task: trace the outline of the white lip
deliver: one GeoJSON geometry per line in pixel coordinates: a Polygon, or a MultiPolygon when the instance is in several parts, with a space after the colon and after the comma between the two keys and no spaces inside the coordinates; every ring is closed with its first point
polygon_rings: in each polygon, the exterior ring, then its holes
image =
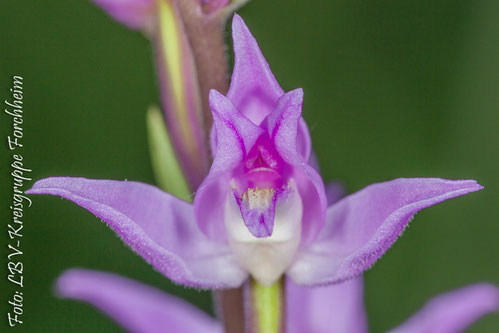
{"type": "Polygon", "coordinates": [[[274,224],[274,228],[271,237],[257,238],[250,233],[241,216],[239,207],[232,193],[227,194],[224,218],[230,245],[241,265],[261,284],[266,285],[270,285],[277,281],[291,263],[295,255],[299,245],[301,237],[301,222],[303,210],[302,200],[292,180],[288,186],[292,193],[277,202],[276,207],[274,224]]]}

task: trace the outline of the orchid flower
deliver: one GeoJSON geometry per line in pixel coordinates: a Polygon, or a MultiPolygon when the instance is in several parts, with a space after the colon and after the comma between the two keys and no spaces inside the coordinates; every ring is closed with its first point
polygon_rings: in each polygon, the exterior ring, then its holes
{"type": "Polygon", "coordinates": [[[255,40],[241,18],[235,14],[232,26],[235,62],[230,88],[226,96],[212,90],[209,96],[214,124],[211,137],[214,160],[209,173],[198,189],[192,205],[150,185],[129,181],[95,180],[80,178],[57,177],[38,180],[27,193],[56,195],[72,201],[93,213],[115,231],[121,239],[155,268],[172,280],[183,285],[206,289],[240,287],[250,274],[259,284],[270,286],[285,274],[297,284],[310,286],[336,283],[356,277],[375,263],[395,241],[415,214],[422,209],[452,198],[480,190],[481,186],[472,180],[448,180],[433,178],[398,179],[371,185],[327,207],[326,191],[319,173],[310,164],[311,142],[307,127],[301,115],[303,92],[299,89],[285,93],[276,81],[255,40]]]}
{"type": "MultiPolygon", "coordinates": [[[[152,333],[159,332],[208,333],[223,332],[222,325],[214,319],[188,303],[155,289],[113,274],[80,269],[72,269],[64,273],[57,281],[56,290],[61,297],[79,300],[89,303],[112,318],[125,329],[132,332],[152,333]]],[[[318,333],[360,333],[367,332],[368,324],[363,302],[363,283],[361,277],[340,284],[318,288],[298,287],[289,280],[286,286],[288,297],[286,303],[288,313],[285,325],[289,333],[313,332],[318,333]]],[[[389,332],[396,333],[420,333],[425,332],[454,333],[461,332],[485,314],[499,309],[499,288],[486,283],[478,283],[438,296],[430,301],[418,312],[405,322],[389,332]]]]}

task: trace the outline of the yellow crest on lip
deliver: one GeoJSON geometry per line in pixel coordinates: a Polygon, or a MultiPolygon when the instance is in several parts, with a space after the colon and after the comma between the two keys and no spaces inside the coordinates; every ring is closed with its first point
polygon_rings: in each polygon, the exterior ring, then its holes
{"type": "Polygon", "coordinates": [[[261,208],[267,208],[271,205],[275,192],[275,190],[271,188],[259,188],[258,186],[255,188],[248,188],[248,190],[242,194],[241,199],[244,204],[250,209],[261,208]]]}

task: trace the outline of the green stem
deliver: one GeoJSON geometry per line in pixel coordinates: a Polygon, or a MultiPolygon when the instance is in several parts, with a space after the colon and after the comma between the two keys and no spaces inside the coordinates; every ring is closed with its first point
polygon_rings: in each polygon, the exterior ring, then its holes
{"type": "Polygon", "coordinates": [[[250,283],[251,305],[251,333],[279,333],[284,332],[285,307],[284,298],[284,279],[282,278],[271,286],[263,286],[253,279],[252,278],[250,283]]]}

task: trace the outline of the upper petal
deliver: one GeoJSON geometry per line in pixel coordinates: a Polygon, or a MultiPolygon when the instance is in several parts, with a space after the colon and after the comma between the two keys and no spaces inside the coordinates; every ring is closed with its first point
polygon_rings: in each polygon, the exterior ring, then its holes
{"type": "MultiPolygon", "coordinates": [[[[240,16],[235,13],[232,23],[232,30],[235,60],[230,87],[227,96],[237,108],[238,110],[255,124],[260,125],[266,117],[274,110],[277,105],[278,100],[284,93],[275,78],[256,41],[240,16]]],[[[296,145],[299,153],[305,161],[308,161],[311,151],[311,140],[307,125],[303,119],[300,119],[300,125],[298,131],[296,145]]]]}
{"type": "Polygon", "coordinates": [[[325,218],[327,206],[327,202],[323,183],[321,177],[315,169],[309,165],[297,151],[297,135],[301,118],[301,110],[303,98],[303,93],[302,89],[296,89],[285,94],[279,99],[277,107],[267,118],[267,125],[269,134],[273,141],[277,150],[284,161],[293,167],[294,178],[303,200],[304,209],[303,224],[303,233],[302,238],[305,243],[315,239],[323,226],[325,218]]]}
{"type": "Polygon", "coordinates": [[[223,209],[226,197],[230,190],[230,172],[241,163],[244,157],[254,144],[258,137],[262,134],[263,130],[244,117],[227,98],[212,89],[210,96],[210,105],[213,115],[215,142],[214,161],[207,176],[198,189],[195,197],[194,204],[197,223],[203,232],[211,238],[221,240],[226,237],[223,215],[223,209]]]}
{"type": "Polygon", "coordinates": [[[346,197],[328,208],[326,224],[315,242],[302,250],[288,272],[290,276],[296,283],[309,285],[333,283],[345,280],[357,276],[374,264],[394,242],[402,232],[415,213],[422,209],[452,198],[483,189],[474,180],[448,180],[433,178],[414,178],[412,179],[400,179],[371,185],[352,195],[346,197]]]}
{"type": "Polygon", "coordinates": [[[147,26],[152,24],[151,21],[154,15],[155,7],[155,0],[92,0],[117,21],[124,24],[133,29],[141,30],[150,28],[147,26]]]}
{"type": "Polygon", "coordinates": [[[394,333],[417,333],[424,332],[455,333],[462,332],[470,325],[481,317],[488,313],[499,310],[499,288],[486,282],[469,286],[438,296],[431,300],[420,310],[404,323],[389,332],[394,333]]]}
{"type": "Polygon", "coordinates": [[[215,160],[223,158],[224,160],[229,158],[233,161],[239,162],[250,150],[258,138],[264,131],[239,112],[239,111],[233,103],[227,98],[215,90],[211,90],[209,98],[215,128],[216,142],[215,160]],[[237,151],[232,148],[235,146],[239,149],[237,151]]]}
{"type": "Polygon", "coordinates": [[[234,104],[245,116],[256,124],[259,125],[268,114],[272,111],[276,104],[278,99],[284,92],[279,85],[271,71],[256,41],[240,16],[235,13],[232,23],[232,31],[235,59],[234,67],[229,90],[227,96],[234,104]]]}
{"type": "Polygon", "coordinates": [[[286,284],[287,328],[290,333],[312,332],[317,333],[358,333],[367,332],[367,319],[364,307],[363,292],[363,279],[359,277],[345,282],[325,287],[315,287],[297,286],[291,280],[287,279],[286,284]]]}
{"type": "Polygon", "coordinates": [[[209,316],[185,301],[171,296],[156,289],[126,278],[107,273],[82,269],[72,269],[63,273],[57,280],[56,289],[60,297],[80,300],[91,304],[112,318],[128,331],[133,332],[153,333],[162,332],[188,332],[196,333],[200,332],[213,333],[223,331],[221,325],[209,316]]]}
{"type": "Polygon", "coordinates": [[[70,200],[88,210],[108,224],[124,242],[140,255],[156,269],[177,283],[202,288],[238,287],[244,280],[247,275],[237,264],[233,255],[227,245],[211,241],[198,229],[194,217],[192,205],[149,185],[130,181],[94,180],[81,178],[55,177],[41,180],[35,183],[32,189],[26,192],[30,194],[46,194],[57,195],[70,200]]]}

